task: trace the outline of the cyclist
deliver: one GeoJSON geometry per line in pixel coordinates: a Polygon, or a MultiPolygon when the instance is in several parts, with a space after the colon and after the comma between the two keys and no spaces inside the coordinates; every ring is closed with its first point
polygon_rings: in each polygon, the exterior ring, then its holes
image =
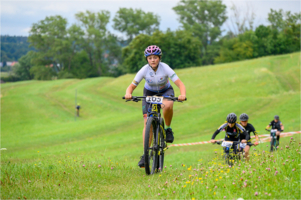
{"type": "MultiPolygon", "coordinates": [[[[174,82],[177,87],[179,87],[181,95],[177,98],[181,101],[184,101],[186,98],[186,90],[184,85],[175,72],[165,63],[161,62],[162,51],[157,45],[152,45],[145,48],[144,55],[148,64],[144,65],[138,72],[135,77],[133,81],[129,86],[126,91],[125,98],[129,100],[132,98],[132,94],[135,89],[142,80],[144,78],[146,81],[144,87],[144,92],[143,96],[152,96],[159,93],[163,96],[174,96],[174,92],[173,88],[170,83],[169,78],[174,82]]],[[[164,106],[162,106],[163,112],[163,116],[165,121],[166,127],[166,142],[172,143],[174,139],[173,132],[171,127],[171,123],[173,115],[173,101],[169,101],[165,98],[163,101],[164,106]]],[[[142,108],[144,120],[143,139],[143,145],[144,141],[145,130],[147,119],[147,113],[150,106],[144,99],[142,102],[142,108]]],[[[144,155],[142,155],[140,160],[138,164],[139,167],[144,167],[144,155]]]]}
{"type": "MultiPolygon", "coordinates": [[[[245,129],[241,125],[237,123],[237,117],[235,113],[232,113],[228,114],[226,123],[223,123],[214,133],[211,140],[211,143],[215,143],[216,142],[215,137],[224,129],[226,133],[224,141],[240,141],[241,134],[242,135],[244,135],[245,139],[240,142],[247,142],[249,139],[249,135],[247,134],[245,129]]],[[[234,153],[236,153],[237,148],[237,144],[233,144],[234,153]]]]}
{"type": "Polygon", "coordinates": [[[276,135],[277,137],[276,146],[280,145],[279,144],[280,137],[280,133],[284,131],[284,127],[281,121],[280,120],[278,115],[275,115],[274,118],[274,120],[270,122],[268,126],[267,126],[265,130],[268,130],[272,125],[272,129],[277,129],[276,135]]]}
{"type": "Polygon", "coordinates": [[[79,117],[80,106],[79,102],[76,107],[77,115],[79,117]]]}
{"type": "MultiPolygon", "coordinates": [[[[257,132],[252,124],[248,123],[249,116],[246,114],[244,113],[240,115],[240,124],[245,128],[246,132],[249,136],[249,139],[250,137],[251,139],[250,134],[252,131],[255,136],[256,142],[254,144],[255,146],[259,144],[258,141],[259,140],[257,132]]],[[[246,145],[245,149],[244,147],[245,157],[248,162],[249,160],[249,152],[250,146],[248,145],[246,145]]],[[[241,140],[246,139],[244,135],[241,135],[241,140]]],[[[246,141],[249,142],[251,142],[251,140],[246,141]]]]}

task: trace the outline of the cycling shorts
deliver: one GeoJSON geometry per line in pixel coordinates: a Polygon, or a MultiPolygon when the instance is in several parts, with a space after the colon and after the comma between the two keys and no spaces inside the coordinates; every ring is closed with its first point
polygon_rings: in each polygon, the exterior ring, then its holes
{"type": "MultiPolygon", "coordinates": [[[[147,103],[145,99],[142,100],[142,105],[143,117],[145,118],[147,117],[147,113],[151,111],[150,109],[151,109],[150,103],[147,103]]],[[[172,86],[171,86],[164,91],[160,93],[160,96],[169,97],[174,97],[174,91],[172,86]]],[[[158,94],[157,92],[153,92],[144,88],[143,96],[152,96],[158,94]]]]}

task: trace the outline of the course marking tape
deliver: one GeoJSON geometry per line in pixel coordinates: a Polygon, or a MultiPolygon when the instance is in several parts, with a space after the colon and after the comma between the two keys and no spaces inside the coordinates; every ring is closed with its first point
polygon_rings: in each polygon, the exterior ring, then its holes
{"type": "MultiPolygon", "coordinates": [[[[202,144],[207,144],[212,142],[209,141],[200,141],[202,142],[187,143],[179,144],[175,144],[169,145],[169,147],[176,146],[188,146],[202,144]]],[[[261,138],[260,141],[261,139],[260,143],[267,142],[271,141],[270,140],[270,135],[268,134],[261,134],[263,135],[258,135],[258,137],[261,138]]],[[[292,132],[289,132],[281,133],[280,137],[286,137],[291,136],[295,134],[300,134],[301,132],[301,131],[296,131],[292,132]]],[[[255,136],[251,136],[251,138],[255,138],[255,136]]]]}

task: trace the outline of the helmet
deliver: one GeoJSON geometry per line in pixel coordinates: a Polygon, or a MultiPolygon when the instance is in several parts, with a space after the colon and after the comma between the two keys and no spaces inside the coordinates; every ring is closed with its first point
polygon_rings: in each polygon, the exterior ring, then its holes
{"type": "Polygon", "coordinates": [[[274,119],[279,120],[279,116],[277,114],[276,116],[275,114],[274,119]]]}
{"type": "Polygon", "coordinates": [[[144,53],[145,57],[149,57],[147,56],[153,55],[162,56],[162,52],[160,48],[159,47],[155,45],[150,45],[152,46],[148,46],[145,50],[144,53]]]}
{"type": "Polygon", "coordinates": [[[247,114],[244,113],[240,115],[240,121],[247,121],[249,118],[247,114]]]}
{"type": "Polygon", "coordinates": [[[230,123],[235,123],[237,121],[237,117],[235,113],[231,113],[229,114],[228,114],[227,118],[227,122],[230,123]]]}

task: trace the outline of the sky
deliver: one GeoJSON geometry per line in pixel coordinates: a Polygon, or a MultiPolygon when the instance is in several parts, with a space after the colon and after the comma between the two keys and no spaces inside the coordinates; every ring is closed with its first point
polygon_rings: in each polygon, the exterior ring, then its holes
{"type": "MultiPolygon", "coordinates": [[[[115,0],[95,0],[91,1],[79,0],[34,0],[30,1],[26,0],[0,0],[1,12],[1,35],[7,35],[28,36],[32,24],[44,19],[48,16],[60,15],[67,19],[69,25],[76,23],[75,15],[76,13],[88,10],[93,12],[97,12],[101,10],[107,10],[110,12],[111,16],[110,22],[107,27],[110,31],[119,36],[123,36],[120,32],[116,31],[112,28],[112,20],[119,8],[136,8],[141,9],[146,12],[152,12],[160,16],[160,30],[164,31],[168,29],[175,30],[179,29],[181,25],[178,20],[178,15],[171,9],[176,6],[180,0],[115,0]]],[[[238,7],[242,15],[248,11],[253,10],[255,15],[254,26],[256,27],[261,24],[268,25],[267,16],[271,9],[290,11],[293,13],[300,12],[300,0],[248,0],[223,0],[223,2],[227,7],[227,15],[229,18],[222,27],[222,30],[226,33],[230,26],[230,20],[233,19],[233,14],[229,8],[234,4],[238,7]]]]}

